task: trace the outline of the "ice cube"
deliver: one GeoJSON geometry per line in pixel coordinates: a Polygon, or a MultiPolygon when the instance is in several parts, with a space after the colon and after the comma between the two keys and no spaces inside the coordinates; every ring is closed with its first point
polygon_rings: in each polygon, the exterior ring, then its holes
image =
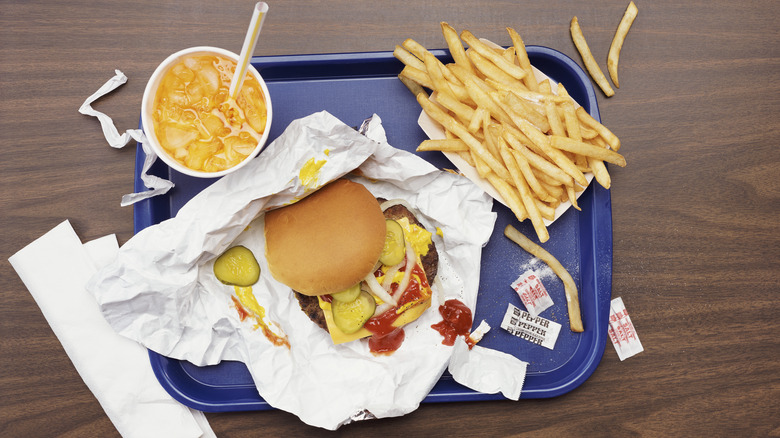
{"type": "Polygon", "coordinates": [[[185,147],[191,142],[198,138],[199,134],[196,127],[174,122],[164,122],[159,126],[157,135],[161,144],[166,150],[173,151],[177,149],[185,147]]]}

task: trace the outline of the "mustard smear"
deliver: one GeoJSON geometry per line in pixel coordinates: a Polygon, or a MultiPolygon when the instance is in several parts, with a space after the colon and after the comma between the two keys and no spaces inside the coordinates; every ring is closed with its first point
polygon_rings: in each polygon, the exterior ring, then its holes
{"type": "Polygon", "coordinates": [[[303,165],[299,173],[299,178],[302,184],[306,187],[310,187],[317,183],[318,178],[320,170],[328,160],[316,160],[316,158],[312,157],[303,165]]]}

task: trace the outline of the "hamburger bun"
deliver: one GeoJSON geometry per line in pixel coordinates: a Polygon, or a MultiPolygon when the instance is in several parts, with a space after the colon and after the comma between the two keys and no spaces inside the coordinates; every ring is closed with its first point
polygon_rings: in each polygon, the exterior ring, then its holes
{"type": "MultiPolygon", "coordinates": [[[[316,296],[309,296],[296,292],[295,296],[299,303],[300,308],[309,318],[313,322],[325,331],[329,331],[324,312],[320,305],[316,296]]],[[[432,241],[429,245],[427,254],[421,256],[422,267],[429,282],[437,276],[439,257],[435,245],[432,241]]],[[[417,226],[424,228],[423,224],[415,217],[414,213],[403,205],[397,204],[386,209],[383,214],[386,219],[392,219],[396,220],[405,218],[411,223],[417,226]]],[[[409,321],[398,321],[405,323],[417,318],[420,312],[426,309],[428,306],[418,306],[418,312],[406,312],[410,314],[405,319],[409,321]]],[[[377,201],[381,203],[386,199],[379,198],[377,201]]]]}
{"type": "Polygon", "coordinates": [[[301,294],[312,296],[334,293],[344,290],[358,283],[374,269],[384,246],[386,231],[385,218],[377,200],[363,185],[344,179],[339,179],[321,188],[314,193],[295,203],[266,213],[265,220],[266,258],[270,272],[275,279],[301,294]]]}

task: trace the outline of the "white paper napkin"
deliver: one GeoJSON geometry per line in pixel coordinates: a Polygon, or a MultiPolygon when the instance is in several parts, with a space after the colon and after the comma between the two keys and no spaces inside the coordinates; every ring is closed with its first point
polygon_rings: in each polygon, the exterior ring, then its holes
{"type": "Polygon", "coordinates": [[[152,370],[146,349],[136,342],[116,334],[103,317],[93,296],[83,287],[96,270],[114,259],[119,248],[115,236],[107,236],[83,245],[68,221],[65,221],[8,259],[27,287],[82,378],[93,393],[121,435],[125,437],[215,437],[202,412],[192,410],[174,400],[159,384],[152,370]]]}

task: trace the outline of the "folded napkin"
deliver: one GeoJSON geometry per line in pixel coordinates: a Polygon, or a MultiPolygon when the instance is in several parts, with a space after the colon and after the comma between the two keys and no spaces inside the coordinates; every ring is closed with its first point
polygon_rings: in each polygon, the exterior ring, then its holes
{"type": "Polygon", "coordinates": [[[215,437],[203,413],[189,408],[174,400],[159,384],[150,365],[147,350],[139,344],[116,333],[104,319],[93,296],[85,290],[84,285],[97,269],[113,260],[118,250],[116,238],[112,234],[83,245],[68,221],[65,221],[8,259],[27,287],[82,378],[93,393],[119,432],[124,437],[215,437]]]}

